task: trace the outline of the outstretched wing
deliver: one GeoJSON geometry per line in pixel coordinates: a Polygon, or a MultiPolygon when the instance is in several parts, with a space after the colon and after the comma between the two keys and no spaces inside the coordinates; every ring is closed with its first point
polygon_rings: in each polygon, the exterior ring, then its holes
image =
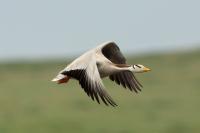
{"type": "Polygon", "coordinates": [[[88,96],[92,98],[92,100],[96,100],[99,104],[100,102],[99,98],[100,99],[107,105],[117,106],[117,105],[112,99],[109,95],[104,89],[104,86],[100,77],[100,75],[98,71],[94,57],[89,55],[89,56],[86,62],[83,61],[81,62],[85,64],[81,66],[85,66],[85,67],[73,69],[66,69],[61,73],[64,75],[66,75],[76,79],[80,82],[79,83],[84,90],[87,94],[88,96]]]}
{"type": "MultiPolygon", "coordinates": [[[[137,94],[137,92],[142,90],[139,88],[142,87],[142,86],[136,78],[134,74],[132,72],[128,71],[123,71],[125,72],[120,72],[116,74],[110,75],[110,79],[113,81],[115,81],[118,85],[122,84],[121,85],[126,88],[127,86],[131,91],[134,90],[137,94]]],[[[108,44],[104,45],[102,48],[102,52],[104,56],[112,62],[116,64],[126,64],[126,60],[122,53],[121,52],[118,46],[113,42],[108,42],[108,44]]]]}

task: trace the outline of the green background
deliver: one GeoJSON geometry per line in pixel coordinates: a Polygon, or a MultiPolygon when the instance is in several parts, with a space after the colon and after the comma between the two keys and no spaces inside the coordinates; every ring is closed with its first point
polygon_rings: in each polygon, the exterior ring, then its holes
{"type": "Polygon", "coordinates": [[[35,62],[26,61],[18,63],[0,63],[0,133],[103,133],[146,133],[200,133],[200,116],[199,118],[200,106],[200,51],[195,51],[188,53],[177,53],[140,56],[133,58],[129,55],[128,64],[135,63],[143,64],[153,70],[150,72],[135,75],[143,85],[142,92],[137,94],[133,93],[127,89],[117,85],[109,80],[105,78],[104,83],[108,92],[119,106],[115,107],[108,107],[103,104],[98,104],[90,99],[79,86],[78,82],[72,80],[67,84],[58,85],[50,81],[68,62],[61,60],[57,61],[35,62]]]}

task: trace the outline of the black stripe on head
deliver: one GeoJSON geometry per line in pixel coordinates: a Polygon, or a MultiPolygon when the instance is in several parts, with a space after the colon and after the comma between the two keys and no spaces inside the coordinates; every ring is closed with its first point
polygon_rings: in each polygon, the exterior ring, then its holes
{"type": "Polygon", "coordinates": [[[136,66],[140,68],[142,67],[138,65],[134,65],[136,66]]]}

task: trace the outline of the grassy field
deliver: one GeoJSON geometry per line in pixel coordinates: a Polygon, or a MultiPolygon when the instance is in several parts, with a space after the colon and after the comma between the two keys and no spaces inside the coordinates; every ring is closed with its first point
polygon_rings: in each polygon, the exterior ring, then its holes
{"type": "Polygon", "coordinates": [[[106,106],[103,104],[99,105],[91,100],[87,96],[77,83],[77,81],[71,81],[67,84],[63,85],[58,85],[49,81],[57,74],[57,72],[61,69],[68,63],[63,61],[55,62],[47,62],[33,63],[29,62],[0,64],[0,133],[103,133],[189,133],[200,133],[200,51],[195,52],[174,54],[156,55],[146,56],[129,59],[128,63],[139,63],[150,67],[152,71],[148,73],[140,74],[136,75],[144,87],[141,93],[136,94],[124,89],[107,79],[104,82],[108,92],[118,104],[119,106],[115,108],[106,106]]]}

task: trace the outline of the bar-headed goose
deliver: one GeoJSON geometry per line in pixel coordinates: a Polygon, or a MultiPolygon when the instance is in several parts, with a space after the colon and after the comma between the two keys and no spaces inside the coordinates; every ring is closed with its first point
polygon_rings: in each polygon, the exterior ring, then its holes
{"type": "Polygon", "coordinates": [[[150,70],[150,69],[139,64],[133,65],[128,65],[126,64],[126,60],[122,53],[121,53],[119,48],[116,44],[115,42],[106,42],[102,44],[93,49],[88,51],[78,58],[76,59],[65,68],[61,71],[59,73],[52,81],[54,81],[58,83],[64,83],[68,82],[69,79],[76,79],[87,94],[88,96],[92,98],[92,100],[96,100],[99,104],[100,102],[99,98],[107,105],[118,106],[104,89],[104,86],[101,79],[102,78],[109,76],[110,79],[120,85],[120,84],[125,88],[129,88],[132,92],[133,90],[136,92],[141,91],[140,87],[142,87],[142,86],[138,81],[134,75],[133,73],[137,73],[146,72],[150,70]]]}

